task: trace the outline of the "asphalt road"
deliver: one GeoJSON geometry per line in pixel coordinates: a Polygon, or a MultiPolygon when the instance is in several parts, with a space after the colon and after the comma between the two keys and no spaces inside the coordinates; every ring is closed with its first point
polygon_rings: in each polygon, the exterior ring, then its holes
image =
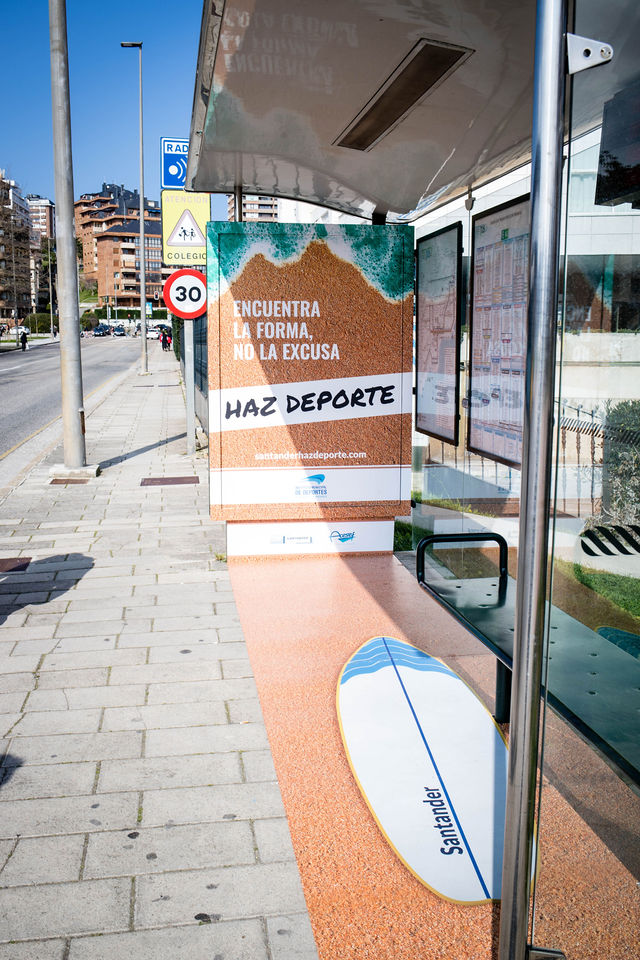
{"type": "MultiPolygon", "coordinates": [[[[33,346],[26,352],[14,351],[0,354],[0,459],[9,451],[61,415],[60,359],[58,343],[33,346]]],[[[83,390],[85,397],[111,378],[126,369],[139,359],[141,350],[140,339],[106,337],[102,338],[82,338],[81,343],[83,390]]],[[[153,341],[149,341],[149,350],[155,345],[153,341]]]]}

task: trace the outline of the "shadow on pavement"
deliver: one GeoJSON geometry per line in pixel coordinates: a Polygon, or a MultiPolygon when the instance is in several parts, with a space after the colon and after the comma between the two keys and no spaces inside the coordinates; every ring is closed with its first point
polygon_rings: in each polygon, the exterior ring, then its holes
{"type": "MultiPolygon", "coordinates": [[[[40,604],[57,599],[78,583],[87,572],[94,567],[94,558],[78,553],[71,553],[63,555],[55,555],[30,562],[25,569],[15,569],[0,573],[0,624],[4,623],[9,615],[31,604],[40,604]]],[[[19,557],[16,562],[16,566],[21,566],[19,557]]]]}
{"type": "Polygon", "coordinates": [[[24,762],[21,757],[9,753],[4,756],[0,762],[0,791],[5,784],[10,780],[18,769],[23,766],[24,762]]]}
{"type": "Polygon", "coordinates": [[[185,432],[173,436],[139,448],[106,460],[100,462],[99,466],[102,471],[107,468],[137,456],[141,455],[159,447],[187,437],[185,432]]]}

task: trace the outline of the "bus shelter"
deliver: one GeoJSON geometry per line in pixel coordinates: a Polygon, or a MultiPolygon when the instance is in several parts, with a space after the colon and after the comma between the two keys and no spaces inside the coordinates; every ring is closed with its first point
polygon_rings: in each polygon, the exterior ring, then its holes
{"type": "MultiPolygon", "coordinates": [[[[339,604],[336,557],[392,549],[418,580],[400,588],[406,605],[425,592],[495,661],[495,700],[472,668],[465,679],[490,706],[508,745],[498,893],[487,882],[478,898],[441,894],[450,902],[501,904],[485,922],[486,938],[468,956],[630,958],[638,931],[640,728],[640,77],[637,59],[640,13],[628,0],[578,0],[421,2],[353,0],[324,2],[204,3],[187,169],[187,189],[235,196],[236,223],[208,225],[209,424],[212,516],[228,520],[239,588],[253,581],[267,606],[276,558],[323,577],[304,554],[331,555],[324,601],[339,604]],[[268,197],[286,199],[292,224],[260,222],[268,197]]],[[[442,918],[452,937],[436,956],[463,956],[456,912],[442,918]]],[[[321,957],[341,957],[321,930],[327,915],[311,910],[321,957]]],[[[429,808],[452,801],[442,783],[425,785],[429,808]]],[[[427,630],[414,638],[417,661],[431,652],[427,630]]],[[[357,568],[373,596],[381,583],[374,577],[357,568]]],[[[388,645],[365,656],[394,658],[388,645]]],[[[453,834],[443,856],[457,860],[453,834]]],[[[435,885],[417,875],[431,898],[435,885]]]]}

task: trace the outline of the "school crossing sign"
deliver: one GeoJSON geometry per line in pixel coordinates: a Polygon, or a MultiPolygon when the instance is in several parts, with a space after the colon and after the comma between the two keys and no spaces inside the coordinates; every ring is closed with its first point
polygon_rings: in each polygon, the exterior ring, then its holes
{"type": "Polygon", "coordinates": [[[210,217],[210,195],[203,193],[188,193],[183,190],[163,190],[161,194],[162,206],[163,262],[168,265],[188,266],[206,265],[206,225],[210,217]]]}

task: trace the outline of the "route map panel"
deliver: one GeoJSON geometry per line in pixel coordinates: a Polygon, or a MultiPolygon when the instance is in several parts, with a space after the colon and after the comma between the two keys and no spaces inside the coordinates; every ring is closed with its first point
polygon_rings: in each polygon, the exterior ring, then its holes
{"type": "Polygon", "coordinates": [[[461,289],[462,223],[458,222],[417,241],[416,378],[416,406],[415,425],[416,431],[458,445],[461,289]]]}
{"type": "Polygon", "coordinates": [[[524,400],[530,211],[529,197],[524,197],[473,218],[472,295],[470,362],[468,405],[468,450],[517,468],[521,466],[524,400]]]}

